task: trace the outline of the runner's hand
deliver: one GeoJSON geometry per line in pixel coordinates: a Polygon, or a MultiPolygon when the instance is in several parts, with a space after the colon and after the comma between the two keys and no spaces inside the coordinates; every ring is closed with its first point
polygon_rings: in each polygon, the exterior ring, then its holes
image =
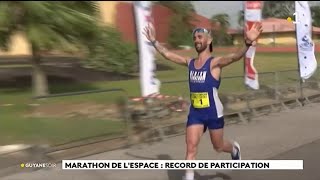
{"type": "Polygon", "coordinates": [[[257,22],[253,24],[252,28],[248,31],[246,33],[246,40],[251,41],[249,42],[253,42],[256,41],[259,36],[263,30],[262,31],[262,26],[261,22],[257,22]]]}
{"type": "Polygon", "coordinates": [[[156,40],[155,37],[155,31],[153,26],[150,22],[147,27],[146,25],[145,29],[144,27],[144,31],[143,33],[150,42],[152,42],[156,40]]]}

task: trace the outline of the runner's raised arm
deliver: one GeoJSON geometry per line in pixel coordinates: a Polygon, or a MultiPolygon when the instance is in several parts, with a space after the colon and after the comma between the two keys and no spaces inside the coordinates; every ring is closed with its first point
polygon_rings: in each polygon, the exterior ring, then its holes
{"type": "Polygon", "coordinates": [[[144,28],[144,32],[143,33],[146,37],[153,45],[158,52],[166,59],[178,64],[183,65],[188,65],[191,58],[182,56],[177,54],[170,51],[159,43],[160,42],[156,41],[154,28],[152,24],[151,25],[149,24],[148,26],[144,28]]]}

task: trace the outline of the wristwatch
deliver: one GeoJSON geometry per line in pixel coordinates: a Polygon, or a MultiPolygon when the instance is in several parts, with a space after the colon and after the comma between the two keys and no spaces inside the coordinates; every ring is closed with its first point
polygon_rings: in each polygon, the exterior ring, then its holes
{"type": "Polygon", "coordinates": [[[156,40],[150,42],[154,45],[156,45],[154,44],[158,41],[156,40]]]}
{"type": "Polygon", "coordinates": [[[246,38],[245,41],[245,45],[248,46],[252,46],[252,43],[254,42],[250,42],[250,44],[246,38]]]}

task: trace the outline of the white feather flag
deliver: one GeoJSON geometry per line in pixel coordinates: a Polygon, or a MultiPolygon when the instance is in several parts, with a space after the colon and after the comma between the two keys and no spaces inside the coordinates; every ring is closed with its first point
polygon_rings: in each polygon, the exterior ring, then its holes
{"type": "Polygon", "coordinates": [[[315,46],[313,41],[312,40],[312,19],[309,5],[307,1],[295,1],[295,10],[296,22],[295,20],[296,28],[297,47],[298,49],[298,59],[301,79],[305,80],[309,78],[314,74],[317,69],[317,62],[315,57],[314,50],[315,46]]]}
{"type": "Polygon", "coordinates": [[[152,3],[148,1],[135,1],[134,4],[134,9],[136,25],[137,39],[139,47],[140,74],[141,91],[142,97],[146,97],[155,94],[159,94],[160,85],[160,81],[155,78],[155,70],[156,70],[154,54],[156,53],[153,46],[143,34],[143,30],[152,20],[151,11],[152,3]]]}

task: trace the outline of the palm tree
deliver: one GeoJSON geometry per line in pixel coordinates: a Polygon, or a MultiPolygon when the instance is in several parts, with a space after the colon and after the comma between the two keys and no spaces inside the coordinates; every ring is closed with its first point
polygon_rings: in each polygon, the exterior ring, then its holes
{"type": "Polygon", "coordinates": [[[29,44],[32,55],[31,62],[33,69],[32,78],[33,94],[36,96],[48,95],[48,85],[47,78],[42,66],[40,64],[41,57],[47,52],[53,50],[58,50],[66,52],[71,52],[78,51],[82,46],[83,42],[91,38],[96,34],[97,26],[97,17],[99,13],[98,7],[96,3],[92,1],[73,1],[65,2],[59,1],[55,2],[43,1],[36,2],[18,1],[0,1],[0,47],[6,51],[10,45],[10,39],[12,35],[18,32],[24,34],[29,44]]]}
{"type": "Polygon", "coordinates": [[[225,13],[221,13],[223,14],[217,14],[213,16],[212,16],[211,20],[213,24],[218,24],[221,29],[226,29],[230,27],[230,22],[229,22],[230,20],[229,15],[225,13]]]}
{"type": "Polygon", "coordinates": [[[243,27],[244,23],[244,10],[240,10],[238,13],[238,23],[239,27],[243,27]]]}
{"type": "Polygon", "coordinates": [[[212,16],[211,21],[215,26],[219,26],[213,30],[213,34],[215,38],[213,38],[213,43],[219,45],[228,45],[232,42],[231,37],[227,32],[228,28],[230,27],[230,23],[229,21],[230,19],[228,14],[223,13],[221,14],[217,14],[212,16]]]}

